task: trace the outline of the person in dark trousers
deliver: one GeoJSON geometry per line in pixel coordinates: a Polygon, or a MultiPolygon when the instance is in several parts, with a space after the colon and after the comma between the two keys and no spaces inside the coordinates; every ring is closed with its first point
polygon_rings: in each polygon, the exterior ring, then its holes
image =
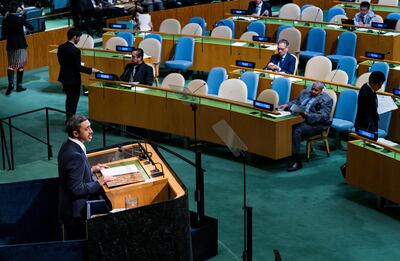
{"type": "Polygon", "coordinates": [[[136,82],[141,84],[153,86],[154,78],[153,68],[143,62],[143,57],[144,53],[142,49],[141,48],[137,48],[132,51],[132,63],[127,64],[120,78],[121,81],[130,82],[136,82]]]}
{"type": "Polygon", "coordinates": [[[67,124],[68,140],[64,143],[60,149],[58,156],[59,190],[59,203],[58,210],[59,220],[63,227],[63,234],[64,240],[68,240],[81,239],[85,238],[85,217],[86,203],[91,197],[96,198],[101,187],[108,181],[113,180],[112,176],[103,176],[98,179],[93,174],[108,166],[101,163],[91,167],[86,154],[86,149],[84,143],[92,141],[93,133],[89,120],[85,116],[75,115],[68,120],[67,124]]]}
{"type": "Polygon", "coordinates": [[[14,71],[17,70],[17,77],[16,82],[17,86],[16,91],[19,92],[24,91],[27,89],[22,87],[23,75],[24,71],[24,67],[27,61],[27,52],[26,50],[28,46],[25,37],[24,26],[29,30],[33,31],[33,26],[30,24],[22,17],[17,16],[16,14],[18,7],[18,3],[14,1],[9,3],[8,12],[5,17],[2,24],[2,36],[7,39],[7,43],[6,50],[7,48],[8,66],[7,74],[8,78],[8,87],[6,91],[6,95],[10,95],[14,87],[14,71]]]}
{"type": "Polygon", "coordinates": [[[333,101],[329,95],[324,92],[324,84],[320,82],[314,82],[311,91],[303,90],[297,99],[279,107],[284,110],[289,110],[303,117],[304,121],[301,123],[294,125],[292,131],[292,154],[293,162],[287,170],[288,171],[296,171],[302,168],[302,165],[300,151],[300,145],[302,140],[306,138],[311,137],[321,132],[329,127],[331,123],[330,114],[332,109],[333,101]],[[294,109],[293,107],[300,108],[303,110],[294,109]]]}
{"type": "Polygon", "coordinates": [[[81,52],[75,45],[80,41],[81,32],[74,28],[68,29],[67,35],[68,41],[58,47],[57,55],[60,66],[60,70],[58,78],[58,81],[62,83],[62,86],[66,95],[65,109],[67,114],[66,115],[66,120],[76,113],[78,102],[80,97],[81,83],[81,72],[88,74],[99,72],[99,70],[92,68],[86,67],[81,64],[81,52]]]}
{"type": "Polygon", "coordinates": [[[385,81],[385,75],[379,71],[375,71],[370,74],[368,82],[363,85],[360,90],[358,96],[358,104],[356,117],[355,122],[355,130],[362,129],[368,130],[376,133],[378,131],[378,127],[379,117],[377,109],[378,107],[376,91],[380,89],[385,81]]]}

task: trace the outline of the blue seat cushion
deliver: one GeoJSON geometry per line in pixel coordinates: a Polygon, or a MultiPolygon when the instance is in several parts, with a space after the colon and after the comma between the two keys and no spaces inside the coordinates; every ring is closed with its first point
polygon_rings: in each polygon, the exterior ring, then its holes
{"type": "Polygon", "coordinates": [[[331,127],[336,131],[339,132],[347,131],[353,128],[354,127],[354,123],[350,121],[334,118],[333,119],[331,127]]]}
{"type": "Polygon", "coordinates": [[[176,69],[185,70],[192,66],[193,64],[193,62],[192,61],[180,60],[170,60],[165,62],[166,66],[170,67],[168,68],[176,69]]]}
{"type": "Polygon", "coordinates": [[[304,59],[310,59],[315,56],[323,56],[325,55],[321,52],[307,51],[301,51],[300,53],[300,57],[304,59]]]}

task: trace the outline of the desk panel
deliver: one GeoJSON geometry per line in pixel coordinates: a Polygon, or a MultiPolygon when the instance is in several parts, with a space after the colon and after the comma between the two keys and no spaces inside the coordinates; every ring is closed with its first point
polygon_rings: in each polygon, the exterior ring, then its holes
{"type": "Polygon", "coordinates": [[[399,154],[396,159],[390,154],[394,153],[383,153],[379,150],[368,147],[364,147],[363,141],[359,140],[348,142],[347,151],[347,170],[346,179],[347,183],[390,200],[397,203],[400,203],[400,191],[397,186],[400,182],[400,174],[399,176],[400,163],[399,154]]]}
{"type": "MultiPolygon", "coordinates": [[[[140,89],[136,91],[119,89],[107,87],[100,87],[98,83],[89,85],[89,113],[91,118],[96,120],[144,128],[193,138],[193,114],[189,105],[180,100],[181,94],[176,94],[163,90],[148,89],[144,91],[140,89]]],[[[218,99],[200,98],[197,123],[199,140],[221,144],[223,143],[212,130],[212,125],[221,120],[226,120],[233,128],[248,147],[250,152],[274,159],[281,159],[291,155],[291,133],[292,125],[301,122],[301,118],[290,116],[280,119],[271,119],[263,117],[259,114],[253,115],[254,109],[237,105],[233,105],[218,99]]]]}

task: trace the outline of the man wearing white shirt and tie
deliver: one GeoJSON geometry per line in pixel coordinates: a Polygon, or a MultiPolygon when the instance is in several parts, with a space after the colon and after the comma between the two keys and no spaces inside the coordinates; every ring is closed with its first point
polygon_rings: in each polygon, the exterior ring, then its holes
{"type": "Polygon", "coordinates": [[[253,1],[249,2],[248,9],[248,14],[255,16],[271,16],[272,13],[271,8],[271,7],[268,2],[265,2],[261,0],[251,0],[253,1]]]}
{"type": "Polygon", "coordinates": [[[288,74],[294,74],[295,71],[296,59],[293,55],[288,52],[289,43],[286,39],[282,39],[278,41],[278,53],[273,55],[272,55],[271,59],[267,65],[264,69],[269,70],[275,71],[276,72],[280,72],[288,74]]]}

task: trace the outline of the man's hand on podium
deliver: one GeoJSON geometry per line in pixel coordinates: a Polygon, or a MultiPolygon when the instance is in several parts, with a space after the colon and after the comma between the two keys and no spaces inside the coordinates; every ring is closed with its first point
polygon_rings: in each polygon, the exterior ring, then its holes
{"type": "Polygon", "coordinates": [[[96,173],[103,169],[108,168],[110,167],[105,164],[97,163],[99,164],[97,164],[93,166],[92,165],[91,171],[92,169],[92,173],[96,173]]]}
{"type": "Polygon", "coordinates": [[[111,176],[103,176],[99,178],[98,181],[101,186],[103,186],[106,182],[115,180],[115,177],[111,176]]]}

